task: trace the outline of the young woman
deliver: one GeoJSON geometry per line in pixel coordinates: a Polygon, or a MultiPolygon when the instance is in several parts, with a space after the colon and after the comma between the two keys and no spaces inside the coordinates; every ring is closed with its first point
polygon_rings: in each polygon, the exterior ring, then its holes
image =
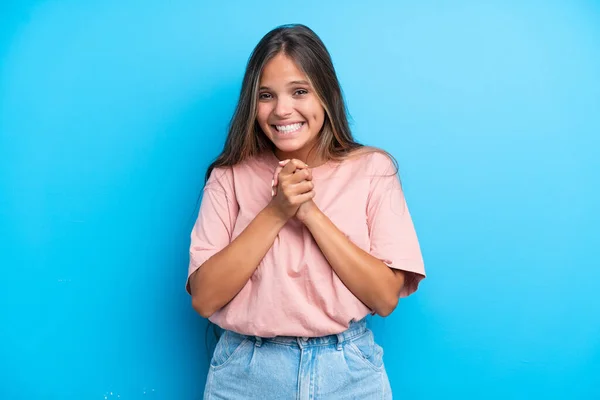
{"type": "Polygon", "coordinates": [[[425,274],[419,245],[392,159],[384,151],[359,145],[350,132],[340,86],[328,51],[315,33],[304,25],[286,25],[270,31],[258,44],[249,59],[239,99],[223,152],[209,168],[198,218],[191,235],[189,276],[187,286],[195,310],[225,330],[218,342],[210,365],[204,399],[391,399],[391,391],[380,349],[364,320],[369,314],[390,315],[400,298],[412,294],[425,274]]]}

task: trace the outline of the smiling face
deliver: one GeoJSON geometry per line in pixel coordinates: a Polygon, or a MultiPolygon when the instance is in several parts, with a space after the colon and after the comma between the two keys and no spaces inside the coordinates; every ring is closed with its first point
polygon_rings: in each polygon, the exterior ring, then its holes
{"type": "Polygon", "coordinates": [[[314,160],[307,160],[310,150],[315,146],[324,123],[325,111],[307,77],[288,56],[280,52],[266,64],[262,72],[259,87],[257,110],[257,121],[266,136],[272,141],[276,148],[275,153],[279,159],[297,158],[310,164],[314,160]]]}

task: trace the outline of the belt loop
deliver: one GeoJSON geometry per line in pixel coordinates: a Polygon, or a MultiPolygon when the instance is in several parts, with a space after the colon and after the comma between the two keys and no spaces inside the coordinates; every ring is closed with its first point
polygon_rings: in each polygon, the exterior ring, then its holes
{"type": "Polygon", "coordinates": [[[255,336],[255,346],[257,347],[261,347],[262,343],[262,338],[257,336],[255,336]]]}
{"type": "Polygon", "coordinates": [[[296,340],[300,349],[303,350],[304,348],[304,344],[305,344],[304,340],[300,337],[297,337],[296,340]]]}
{"type": "Polygon", "coordinates": [[[337,350],[342,350],[342,344],[344,340],[344,336],[343,333],[340,333],[336,335],[337,337],[337,350]]]}

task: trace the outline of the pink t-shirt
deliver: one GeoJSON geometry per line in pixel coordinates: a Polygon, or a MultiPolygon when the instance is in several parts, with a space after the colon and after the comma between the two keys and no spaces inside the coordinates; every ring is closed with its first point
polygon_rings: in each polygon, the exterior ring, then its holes
{"type": "MultiPolygon", "coordinates": [[[[248,335],[270,337],[281,335],[312,337],[339,333],[346,330],[352,320],[358,321],[372,312],[341,281],[327,261],[307,228],[293,217],[279,233],[271,247],[246,285],[229,303],[210,317],[212,322],[225,329],[248,335]]],[[[327,163],[312,169],[316,195],[314,201],[319,208],[356,245],[393,268],[409,272],[401,298],[416,291],[420,280],[425,277],[424,266],[416,234],[393,163],[385,154],[371,152],[337,163],[327,163]]],[[[188,277],[208,259],[235,239],[271,200],[271,183],[279,161],[271,151],[230,168],[214,169],[206,185],[198,217],[191,235],[190,260],[188,277]]]]}

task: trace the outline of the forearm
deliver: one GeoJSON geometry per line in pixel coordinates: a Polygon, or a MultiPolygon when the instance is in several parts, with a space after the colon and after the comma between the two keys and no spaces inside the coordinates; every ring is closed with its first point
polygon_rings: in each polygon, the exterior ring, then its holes
{"type": "Polygon", "coordinates": [[[200,268],[195,271],[190,278],[190,285],[192,297],[193,308],[204,317],[208,318],[215,312],[224,306],[235,297],[248,281],[272,245],[277,235],[287,222],[269,206],[260,212],[239,236],[232,241],[229,245],[202,264],[200,268]]]}
{"type": "Polygon", "coordinates": [[[361,300],[365,305],[378,314],[384,316],[389,315],[397,305],[399,295],[404,283],[404,272],[393,270],[380,260],[372,256],[357,246],[340,231],[327,216],[317,209],[303,221],[311,233],[322,252],[340,279],[357,298],[361,300]]]}

